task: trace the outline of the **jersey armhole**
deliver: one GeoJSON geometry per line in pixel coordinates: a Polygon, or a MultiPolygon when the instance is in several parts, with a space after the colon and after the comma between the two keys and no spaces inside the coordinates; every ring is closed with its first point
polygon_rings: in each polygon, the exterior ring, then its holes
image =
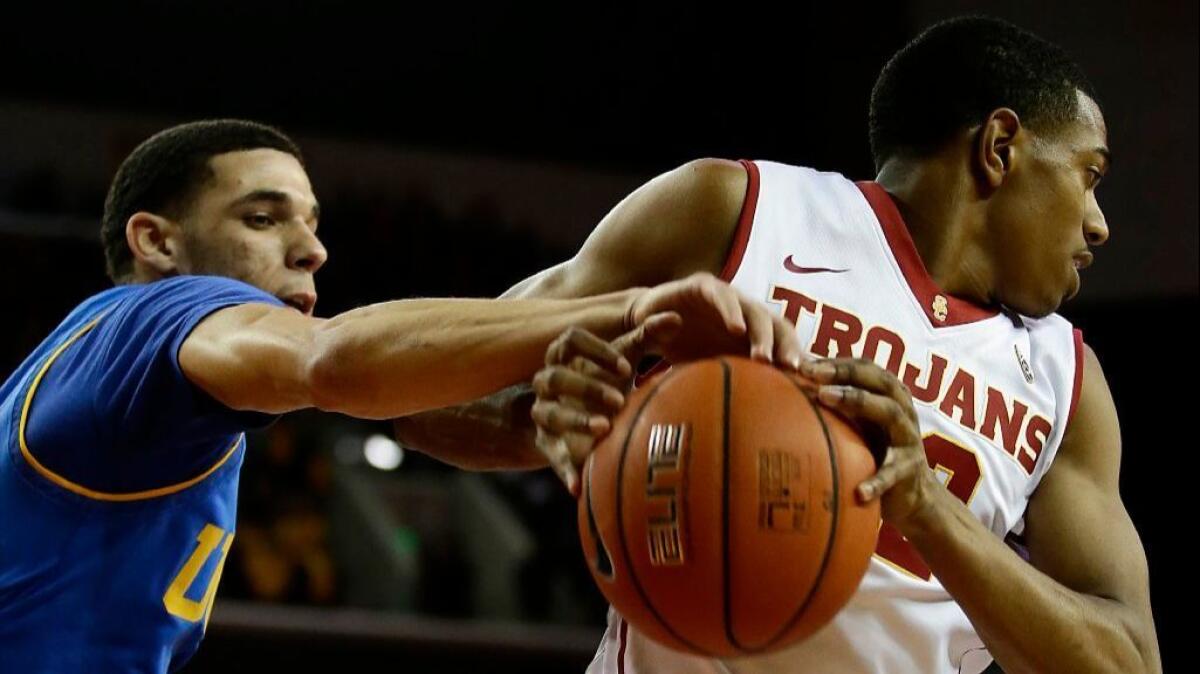
{"type": "MultiPolygon", "coordinates": [[[[19,451],[27,466],[38,476],[61,489],[92,500],[111,502],[128,502],[145,500],[170,495],[184,490],[206,479],[229,461],[245,441],[245,432],[234,433],[232,443],[224,447],[214,461],[202,471],[186,478],[173,480],[168,485],[123,492],[115,492],[91,488],[49,467],[37,458],[27,438],[27,430],[35,397],[42,380],[61,355],[86,334],[90,332],[108,315],[107,311],[99,314],[53,350],[38,368],[25,391],[20,404],[16,437],[19,451]]],[[[194,391],[203,392],[189,382],[194,391]]],[[[179,371],[178,361],[172,364],[179,371]]]]}
{"type": "Polygon", "coordinates": [[[738,161],[746,170],[748,179],[746,192],[728,256],[719,276],[724,282],[731,282],[739,269],[749,241],[758,199],[760,186],[760,179],[758,167],[753,161],[743,159],[738,161]]]}
{"type": "Polygon", "coordinates": [[[1083,373],[1083,343],[1082,330],[1075,328],[1073,332],[1075,370],[1072,394],[1065,429],[1069,429],[1072,418],[1073,419],[1077,406],[1082,385],[1083,373]]]}

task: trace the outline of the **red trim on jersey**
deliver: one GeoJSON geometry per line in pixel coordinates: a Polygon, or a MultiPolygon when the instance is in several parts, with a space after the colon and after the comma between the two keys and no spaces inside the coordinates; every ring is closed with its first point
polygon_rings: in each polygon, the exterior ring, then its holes
{"type": "Polygon", "coordinates": [[[720,278],[727,282],[731,282],[739,268],[744,256],[750,236],[757,204],[760,180],[758,168],[751,160],[738,160],[747,172],[748,182],[746,192],[739,217],[732,244],[725,264],[720,274],[720,278]]]}
{"type": "Polygon", "coordinates": [[[1076,410],[1082,384],[1083,374],[1083,362],[1084,354],[1082,332],[1080,329],[1073,329],[1075,360],[1075,370],[1072,397],[1067,418],[1067,428],[1068,428],[1076,410]]]}
{"type": "Polygon", "coordinates": [[[954,297],[942,291],[929,274],[920,257],[901,215],[890,195],[876,182],[862,181],[857,183],[879,221],[888,244],[913,294],[933,327],[944,327],[965,324],[993,317],[999,310],[980,306],[967,300],[954,297]],[[935,309],[938,297],[944,298],[944,314],[940,320],[935,309]]]}
{"type": "Polygon", "coordinates": [[[621,617],[619,629],[619,645],[617,665],[618,674],[625,674],[625,669],[624,663],[625,659],[627,637],[627,632],[628,624],[621,617]]]}

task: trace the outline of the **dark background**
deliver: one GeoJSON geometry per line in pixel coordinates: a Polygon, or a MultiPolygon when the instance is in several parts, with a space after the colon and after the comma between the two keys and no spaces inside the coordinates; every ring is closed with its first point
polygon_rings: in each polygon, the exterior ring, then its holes
{"type": "MultiPolygon", "coordinates": [[[[706,9],[673,4],[503,8],[456,3],[386,10],[362,2],[204,3],[7,4],[0,12],[0,292],[9,317],[0,337],[0,364],[7,373],[77,301],[107,286],[96,235],[106,184],[124,154],[152,132],[179,121],[220,116],[248,117],[279,125],[301,142],[323,210],[322,233],[332,258],[320,276],[321,316],[382,299],[428,295],[491,296],[531,273],[570,256],[605,210],[646,178],[698,156],[763,158],[871,177],[865,118],[872,81],[887,57],[933,20],[977,11],[1007,18],[1067,47],[1080,61],[1098,89],[1116,162],[1098,195],[1113,232],[1075,301],[1063,308],[1101,358],[1122,418],[1124,446],[1122,492],[1147,549],[1160,643],[1169,670],[1183,616],[1181,545],[1168,533],[1186,522],[1187,473],[1176,458],[1189,452],[1196,368],[1190,355],[1197,302],[1197,16],[1194,2],[1096,3],[1090,8],[1026,0],[1001,3],[908,0],[871,6],[806,4],[779,11],[742,3],[706,9]]],[[[267,597],[232,558],[225,581],[210,635],[191,672],[292,656],[315,668],[325,658],[406,658],[413,667],[482,662],[529,671],[581,668],[604,607],[589,588],[574,542],[572,508],[546,474],[486,478],[538,540],[515,617],[533,624],[575,623],[573,636],[513,643],[491,631],[471,632],[472,600],[454,574],[470,572],[460,550],[426,544],[421,554],[438,561],[408,615],[435,615],[452,622],[379,626],[371,612],[351,615],[344,630],[314,639],[324,615],[295,610],[299,627],[236,597],[289,605],[350,606],[346,579],[335,563],[333,593],[312,592],[301,579],[267,597]],[[469,635],[449,645],[428,637],[437,629],[469,635]],[[555,600],[538,581],[563,578],[555,600]],[[585,644],[555,653],[545,642],[585,644]]],[[[307,512],[325,532],[329,474],[342,469],[328,446],[305,445],[306,429],[330,423],[302,417],[292,423],[302,441],[259,438],[280,461],[249,462],[243,480],[243,513],[269,532],[280,519],[307,512]]],[[[437,481],[451,472],[410,453],[396,473],[437,481]]]]}

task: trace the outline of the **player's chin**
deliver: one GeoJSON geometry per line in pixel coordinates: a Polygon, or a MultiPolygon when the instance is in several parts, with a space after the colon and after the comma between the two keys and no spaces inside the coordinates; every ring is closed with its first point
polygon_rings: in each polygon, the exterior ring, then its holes
{"type": "Polygon", "coordinates": [[[1034,318],[1041,318],[1054,313],[1060,309],[1061,305],[1075,297],[1079,293],[1081,283],[1079,273],[1074,267],[1070,266],[1067,274],[1044,285],[1037,290],[1041,292],[1032,293],[1027,307],[1018,310],[1021,314],[1034,318]]]}
{"type": "Polygon", "coordinates": [[[1068,297],[1062,290],[1061,286],[1049,292],[1032,293],[1019,299],[1009,299],[1003,303],[1021,315],[1033,318],[1041,318],[1053,314],[1068,297]]]}
{"type": "Polygon", "coordinates": [[[1059,308],[1060,305],[1075,298],[1081,288],[1081,278],[1078,271],[1073,264],[1067,267],[1067,272],[1060,281],[1058,285],[1057,292],[1053,293],[1056,299],[1053,301],[1054,307],[1045,313],[1051,313],[1059,308]]]}
{"type": "Polygon", "coordinates": [[[1064,301],[1068,301],[1074,299],[1081,289],[1081,278],[1078,270],[1073,267],[1072,268],[1067,290],[1064,296],[1064,301]]]}

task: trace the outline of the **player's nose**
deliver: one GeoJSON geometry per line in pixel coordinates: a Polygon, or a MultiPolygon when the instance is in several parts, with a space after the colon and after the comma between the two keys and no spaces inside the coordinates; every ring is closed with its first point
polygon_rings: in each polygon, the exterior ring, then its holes
{"type": "Polygon", "coordinates": [[[315,232],[304,225],[300,233],[289,247],[287,265],[291,268],[303,270],[313,274],[324,265],[328,257],[328,252],[317,236],[315,232]]]}
{"type": "Polygon", "coordinates": [[[1097,246],[1102,245],[1109,239],[1109,230],[1105,216],[1096,199],[1094,193],[1089,193],[1087,210],[1085,214],[1083,226],[1085,238],[1089,246],[1097,246]]]}

